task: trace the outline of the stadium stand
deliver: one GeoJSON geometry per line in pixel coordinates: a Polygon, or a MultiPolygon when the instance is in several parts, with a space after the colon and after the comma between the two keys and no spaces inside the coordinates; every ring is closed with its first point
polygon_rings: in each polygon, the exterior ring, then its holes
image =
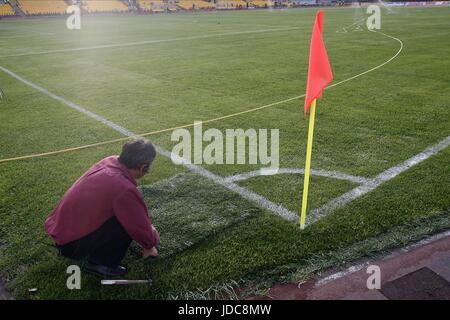
{"type": "Polygon", "coordinates": [[[82,8],[88,13],[95,13],[116,12],[125,12],[129,11],[129,7],[123,2],[119,0],[85,0],[83,1],[82,2],[82,8]]]}
{"type": "Polygon", "coordinates": [[[199,0],[189,1],[181,0],[178,2],[178,6],[182,9],[187,10],[200,10],[215,9],[215,4],[207,1],[203,1],[199,0]]]}
{"type": "Polygon", "coordinates": [[[270,1],[260,0],[255,0],[250,2],[251,5],[256,8],[265,8],[273,5],[274,4],[270,1]]]}
{"type": "Polygon", "coordinates": [[[6,4],[0,3],[0,16],[11,16],[15,15],[15,13],[10,4],[6,4]]]}
{"type": "Polygon", "coordinates": [[[170,1],[170,2],[158,0],[138,0],[137,2],[139,7],[141,11],[146,12],[173,12],[177,11],[179,7],[177,2],[174,0],[170,1]]]}
{"type": "Polygon", "coordinates": [[[163,1],[143,0],[138,0],[138,4],[142,11],[149,12],[161,12],[165,11],[166,7],[166,5],[163,1]]]}
{"type": "Polygon", "coordinates": [[[25,14],[30,15],[42,15],[65,14],[68,4],[63,0],[22,0],[18,2],[21,9],[25,14]]]}
{"type": "Polygon", "coordinates": [[[216,4],[216,8],[219,9],[233,9],[246,8],[247,6],[247,5],[246,1],[241,0],[237,0],[235,1],[217,1],[216,4]]]}

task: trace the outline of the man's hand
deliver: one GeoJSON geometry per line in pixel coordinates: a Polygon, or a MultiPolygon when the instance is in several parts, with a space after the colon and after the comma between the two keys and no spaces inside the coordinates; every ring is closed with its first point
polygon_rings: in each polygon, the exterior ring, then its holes
{"type": "MultiPolygon", "coordinates": [[[[155,247],[154,247],[150,249],[143,249],[143,256],[144,258],[149,257],[154,257],[158,256],[158,252],[155,245],[155,247]]],[[[159,232],[158,232],[156,228],[152,225],[151,227],[157,242],[156,244],[159,244],[160,240],[159,232]]]]}
{"type": "Polygon", "coordinates": [[[156,248],[157,247],[154,247],[150,249],[145,249],[144,247],[143,252],[143,258],[151,257],[155,257],[158,256],[158,252],[156,248]]]}

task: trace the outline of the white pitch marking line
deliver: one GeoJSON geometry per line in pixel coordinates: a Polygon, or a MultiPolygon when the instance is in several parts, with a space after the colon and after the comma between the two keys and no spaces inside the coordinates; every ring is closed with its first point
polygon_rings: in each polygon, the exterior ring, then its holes
{"type": "MultiPolygon", "coordinates": [[[[311,176],[318,176],[348,181],[359,184],[369,183],[371,180],[363,177],[355,176],[342,173],[334,171],[330,171],[311,169],[311,176]]],[[[264,175],[259,169],[254,171],[248,172],[231,176],[225,178],[227,181],[234,182],[245,180],[255,177],[259,176],[264,175]]],[[[281,168],[274,174],[304,174],[305,172],[304,168],[281,168]]]]}
{"type": "Polygon", "coordinates": [[[347,26],[342,28],[342,30],[337,30],[336,33],[345,33],[349,32],[347,30],[347,28],[353,27],[352,26],[361,22],[367,19],[365,18],[361,18],[363,19],[358,20],[351,24],[347,26]]]}
{"type": "MultiPolygon", "coordinates": [[[[428,238],[422,240],[416,243],[409,245],[406,247],[401,249],[402,252],[405,253],[422,246],[432,243],[447,237],[450,237],[450,230],[434,235],[428,238]]],[[[395,255],[390,255],[387,257],[391,257],[395,255]]]]}
{"type": "MultiPolygon", "coordinates": [[[[388,254],[381,258],[379,258],[383,261],[396,257],[403,253],[406,253],[412,250],[425,245],[432,243],[450,236],[450,230],[439,234],[434,235],[430,237],[402,248],[397,252],[395,251],[388,254]]],[[[344,277],[361,270],[365,267],[370,265],[374,261],[367,261],[367,262],[352,266],[344,270],[323,278],[316,282],[315,288],[322,286],[330,282],[344,277]]]]}
{"type": "Polygon", "coordinates": [[[196,36],[186,37],[167,39],[151,40],[135,42],[123,43],[117,44],[101,45],[86,47],[73,48],[63,49],[59,49],[46,51],[34,52],[25,52],[27,53],[8,55],[0,56],[0,60],[2,58],[18,57],[36,55],[42,55],[46,54],[59,53],[74,52],[92,50],[136,46],[151,44],[171,42],[203,39],[226,36],[235,35],[240,35],[272,32],[297,30],[301,27],[291,27],[289,28],[277,28],[257,30],[243,31],[202,35],[196,36]]]}
{"type": "Polygon", "coordinates": [[[450,136],[448,136],[438,143],[428,148],[396,166],[389,168],[372,179],[367,183],[355,188],[348,192],[330,201],[321,207],[312,211],[309,215],[307,224],[311,224],[322,218],[338,208],[372,191],[385,182],[394,178],[403,172],[436,154],[450,145],[450,136]]]}
{"type": "MultiPolygon", "coordinates": [[[[234,183],[225,180],[225,178],[215,175],[205,169],[192,164],[185,163],[185,167],[193,166],[190,169],[195,171],[194,168],[199,168],[207,171],[199,174],[206,175],[211,173],[210,179],[214,178],[227,188],[231,189],[232,191],[243,192],[242,196],[247,199],[257,203],[261,203],[261,206],[265,206],[278,215],[288,220],[293,221],[297,218],[297,214],[288,210],[281,206],[271,202],[265,198],[242,187],[234,183]]],[[[320,208],[313,211],[307,218],[307,224],[311,224],[327,214],[332,210],[357,198],[360,196],[369,192],[377,187],[367,188],[371,183],[356,188],[339,197],[332,200],[320,208]]],[[[100,121],[120,132],[126,134],[120,130],[129,131],[104,118],[78,106],[73,103],[53,94],[46,90],[26,80],[6,69],[0,66],[0,69],[17,79],[30,86],[75,109],[86,114],[91,117],[100,121]]],[[[393,60],[400,54],[403,49],[403,42],[399,39],[377,31],[370,31],[378,33],[395,40],[400,43],[400,47],[396,54],[383,63],[359,74],[333,84],[324,89],[331,88],[364,75],[380,68],[393,60]]],[[[266,107],[273,106],[298,99],[306,95],[301,95],[263,106],[266,107]]],[[[170,153],[163,149],[166,153],[160,153],[166,156],[170,157],[170,153]]],[[[248,111],[263,109],[261,107],[248,111]]],[[[128,131],[133,136],[135,135],[128,131]]]]}
{"type": "MultiPolygon", "coordinates": [[[[355,79],[370,72],[374,71],[380,68],[393,60],[400,54],[403,49],[403,42],[399,39],[380,32],[379,33],[387,37],[394,39],[400,43],[400,47],[396,54],[386,61],[381,64],[361,73],[333,84],[325,88],[325,90],[339,85],[348,81],[354,80],[355,79]]],[[[301,95],[295,96],[290,98],[275,102],[269,104],[239,112],[238,114],[243,114],[248,113],[278,105],[293,101],[305,97],[305,93],[301,95]]],[[[224,116],[223,118],[231,117],[236,114],[230,114],[232,115],[224,116]]],[[[372,30],[371,32],[378,32],[372,30]]]]}
{"type": "MultiPolygon", "coordinates": [[[[32,34],[27,34],[29,35],[23,35],[9,36],[3,37],[5,36],[0,36],[0,41],[13,39],[24,38],[31,38],[36,36],[32,34]]],[[[56,33],[37,33],[35,34],[44,35],[56,35],[56,33]]]]}
{"type": "MultiPolygon", "coordinates": [[[[263,208],[271,211],[277,215],[289,221],[294,221],[298,219],[297,214],[287,209],[280,205],[276,204],[261,196],[232,182],[228,181],[224,178],[209,171],[201,167],[191,163],[185,159],[177,157],[184,166],[190,170],[205,177],[239,195],[263,208]]],[[[118,132],[130,137],[139,136],[123,127],[66,99],[56,95],[41,87],[23,78],[11,71],[1,66],[0,69],[1,70],[17,80],[48,96],[53,99],[94,119],[104,124],[118,132]]],[[[159,146],[154,145],[157,152],[162,155],[170,159],[172,155],[169,151],[159,146]]]]}
{"type": "Polygon", "coordinates": [[[343,271],[341,271],[331,275],[319,280],[315,285],[314,287],[316,288],[324,285],[330,282],[344,277],[351,274],[359,271],[369,265],[368,261],[365,263],[353,266],[350,267],[343,271]]]}

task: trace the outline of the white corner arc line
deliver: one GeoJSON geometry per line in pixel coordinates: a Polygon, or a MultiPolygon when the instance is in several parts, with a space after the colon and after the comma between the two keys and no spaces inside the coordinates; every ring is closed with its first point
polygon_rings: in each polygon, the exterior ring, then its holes
{"type": "MultiPolygon", "coordinates": [[[[369,183],[371,180],[363,177],[350,175],[343,173],[334,171],[330,171],[315,169],[311,169],[311,176],[317,176],[347,181],[359,184],[369,183]]],[[[260,170],[257,170],[248,172],[234,175],[225,178],[227,181],[234,182],[246,180],[252,178],[259,176],[266,175],[260,170]]],[[[305,172],[304,168],[281,168],[273,175],[282,174],[304,174],[305,172]]]]}
{"type": "Polygon", "coordinates": [[[394,178],[403,172],[427,159],[448,147],[450,144],[450,136],[448,136],[438,143],[429,147],[421,152],[401,163],[400,164],[386,170],[379,174],[368,182],[349,191],[338,197],[333,199],[321,207],[312,211],[307,218],[307,224],[311,224],[324,217],[336,209],[368,193],[384,183],[394,178]]]}
{"type": "Polygon", "coordinates": [[[134,42],[114,44],[109,44],[84,47],[61,49],[50,50],[46,51],[32,52],[24,52],[26,53],[8,55],[0,56],[0,59],[3,58],[21,57],[25,56],[40,55],[58,53],[76,52],[101,49],[122,48],[122,47],[139,46],[151,44],[164,43],[180,41],[197,40],[217,37],[221,37],[235,35],[240,35],[262,33],[274,32],[281,31],[289,31],[301,29],[300,27],[291,27],[287,28],[273,28],[257,30],[242,31],[238,31],[225,33],[218,33],[194,36],[176,38],[164,39],[150,40],[134,42]]]}
{"type": "MultiPolygon", "coordinates": [[[[296,213],[292,212],[280,205],[276,204],[261,196],[232,182],[228,181],[224,178],[209,171],[184,159],[179,158],[186,168],[209,179],[214,182],[238,194],[244,198],[256,204],[260,207],[268,210],[288,221],[296,221],[298,217],[296,213]]],[[[56,95],[41,87],[23,78],[11,71],[1,66],[0,69],[1,70],[17,80],[29,86],[38,91],[59,102],[102,123],[120,133],[130,137],[139,136],[129,130],[119,125],[68,100],[56,95]]],[[[162,155],[170,159],[172,155],[169,151],[159,146],[154,145],[157,152],[162,155]]]]}

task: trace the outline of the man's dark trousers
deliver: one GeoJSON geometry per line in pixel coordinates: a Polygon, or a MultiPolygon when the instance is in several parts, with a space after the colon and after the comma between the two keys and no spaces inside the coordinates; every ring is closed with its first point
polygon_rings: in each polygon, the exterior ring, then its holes
{"type": "Polygon", "coordinates": [[[90,263],[110,267],[118,267],[125,256],[132,240],[123,227],[115,217],[112,217],[103,224],[100,228],[88,235],[80,239],[73,241],[62,246],[57,246],[62,256],[77,260],[86,260],[90,263]]]}

